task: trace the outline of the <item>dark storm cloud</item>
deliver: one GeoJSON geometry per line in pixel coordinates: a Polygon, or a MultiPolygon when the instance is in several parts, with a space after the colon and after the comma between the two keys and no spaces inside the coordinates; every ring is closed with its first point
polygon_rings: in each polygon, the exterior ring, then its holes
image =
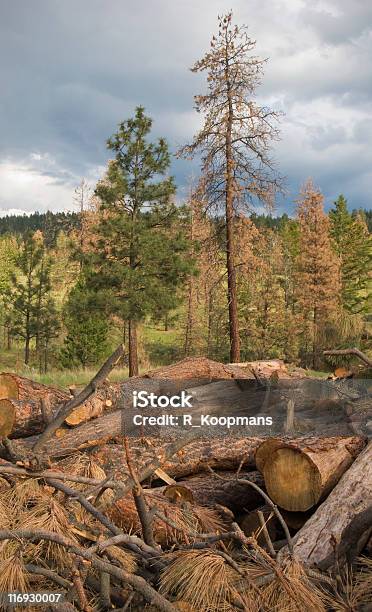
{"type": "MultiPolygon", "coordinates": [[[[369,205],[370,179],[367,169],[372,149],[370,138],[371,125],[372,67],[370,63],[372,7],[369,0],[352,2],[341,0],[316,3],[298,0],[236,0],[227,4],[221,0],[206,0],[202,3],[192,0],[141,0],[135,3],[123,0],[15,0],[11,2],[0,1],[0,67],[1,73],[0,138],[0,206],[4,209],[64,208],[71,205],[73,187],[83,175],[93,182],[102,172],[108,156],[104,143],[119,121],[131,115],[136,105],[143,104],[154,119],[154,134],[167,136],[173,151],[192,136],[201,120],[193,111],[193,94],[203,90],[203,78],[187,70],[208,47],[218,14],[233,6],[236,19],[249,24],[250,35],[258,40],[257,53],[270,57],[263,85],[259,92],[260,100],[285,111],[282,139],[275,151],[279,168],[288,178],[288,199],[292,198],[302,180],[311,174],[330,200],[343,190],[357,204],[369,205]]],[[[185,193],[187,178],[197,171],[195,164],[174,160],[172,170],[180,187],[180,198],[185,193]]]]}

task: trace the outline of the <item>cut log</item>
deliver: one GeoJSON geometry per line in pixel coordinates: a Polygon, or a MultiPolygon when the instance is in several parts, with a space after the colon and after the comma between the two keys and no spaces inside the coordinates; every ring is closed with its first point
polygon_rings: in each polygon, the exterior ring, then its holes
{"type": "Polygon", "coordinates": [[[319,507],[294,538],[294,553],[299,560],[310,566],[315,566],[320,569],[325,570],[338,563],[342,565],[345,560],[352,561],[354,556],[358,554],[368,540],[372,527],[372,440],[340,480],[328,497],[319,507]]]}
{"type": "Polygon", "coordinates": [[[12,431],[14,424],[16,416],[16,409],[9,400],[0,400],[0,437],[8,437],[12,431]],[[4,401],[8,404],[4,408],[2,405],[4,401]]]}
{"type": "Polygon", "coordinates": [[[279,359],[275,359],[271,360],[263,360],[239,363],[235,365],[230,363],[230,367],[239,367],[253,376],[253,377],[261,379],[284,379],[294,377],[296,378],[303,377],[303,374],[296,373],[292,375],[283,361],[279,359]]]}
{"type": "MultiPolygon", "coordinates": [[[[239,466],[241,460],[244,459],[244,465],[255,466],[254,454],[262,439],[258,437],[236,438],[231,438],[224,440],[219,439],[203,440],[190,444],[177,459],[177,464],[169,472],[167,465],[162,467],[170,476],[176,478],[206,470],[209,463],[212,468],[233,470],[239,466]]],[[[45,453],[52,458],[64,457],[89,448],[104,446],[110,441],[122,442],[124,431],[122,410],[117,410],[69,430],[65,430],[49,439],[45,453]]],[[[118,444],[105,447],[108,457],[108,462],[112,461],[120,473],[126,463],[124,448],[118,444]]],[[[27,455],[38,440],[38,436],[31,437],[14,441],[14,449],[22,455],[27,455]]],[[[146,438],[154,448],[163,446],[170,440],[171,436],[164,437],[160,436],[151,440],[151,436],[146,438]]],[[[131,444],[138,444],[138,436],[130,438],[131,444]]],[[[144,447],[140,445],[140,456],[144,451],[144,447]]]]}
{"type": "Polygon", "coordinates": [[[56,387],[44,385],[12,373],[0,373],[0,399],[30,400],[36,401],[48,397],[52,400],[52,403],[60,403],[65,401],[70,397],[67,393],[56,387]]]}
{"type": "MultiPolygon", "coordinates": [[[[70,430],[59,428],[52,437],[48,440],[47,445],[43,450],[49,457],[64,457],[85,449],[104,444],[109,441],[119,438],[123,435],[122,420],[122,411],[118,410],[112,413],[106,414],[98,418],[82,424],[70,430]]],[[[39,436],[31,436],[22,440],[14,440],[14,448],[21,454],[28,454],[39,440],[39,436]]]]}
{"type": "Polygon", "coordinates": [[[330,492],[342,475],[350,466],[356,457],[365,446],[365,438],[359,437],[339,438],[302,438],[291,440],[272,438],[262,443],[256,454],[256,462],[258,469],[263,473],[267,492],[273,501],[286,510],[303,512],[314,506],[330,492]]]}
{"type": "Polygon", "coordinates": [[[44,429],[46,424],[43,416],[43,412],[41,402],[47,400],[28,400],[0,399],[0,422],[6,419],[6,415],[10,414],[14,415],[11,429],[8,435],[9,437],[14,438],[26,437],[35,434],[39,433],[44,429]]]}
{"type": "Polygon", "coordinates": [[[190,357],[182,360],[174,364],[148,372],[145,376],[147,378],[154,378],[158,380],[164,379],[167,380],[202,380],[208,381],[226,379],[250,378],[251,377],[247,371],[234,365],[225,364],[202,357],[196,358],[190,357]]]}
{"type": "MultiPolygon", "coordinates": [[[[0,423],[12,409],[16,413],[11,434],[12,438],[28,437],[42,432],[46,428],[45,409],[49,414],[51,420],[59,407],[70,399],[69,395],[61,390],[50,387],[39,385],[33,390],[33,381],[21,378],[22,386],[16,388],[11,380],[8,390],[9,398],[0,399],[0,423]],[[17,395],[16,390],[17,388],[20,400],[9,396],[17,395]],[[27,391],[30,395],[26,396],[27,391]]],[[[102,415],[106,411],[115,409],[121,386],[107,384],[97,391],[93,397],[77,408],[64,421],[70,426],[74,426],[102,415]]],[[[3,394],[5,388],[3,385],[3,394]]]]}
{"type": "MultiPolygon", "coordinates": [[[[162,463],[162,468],[171,478],[178,479],[208,471],[208,467],[217,470],[236,470],[243,461],[242,468],[253,468],[255,464],[254,457],[255,451],[261,442],[260,438],[228,439],[211,439],[199,438],[186,446],[171,459],[162,463]]],[[[123,446],[119,444],[107,444],[92,452],[93,459],[107,471],[114,474],[116,478],[121,479],[127,475],[126,458],[123,446]]],[[[141,466],[146,465],[154,455],[161,457],[169,440],[163,442],[157,438],[145,440],[152,446],[143,445],[140,441],[130,440],[131,452],[137,469],[141,471],[141,466]]],[[[225,489],[229,490],[228,483],[225,489]]],[[[188,486],[187,482],[183,483],[188,486]]]]}

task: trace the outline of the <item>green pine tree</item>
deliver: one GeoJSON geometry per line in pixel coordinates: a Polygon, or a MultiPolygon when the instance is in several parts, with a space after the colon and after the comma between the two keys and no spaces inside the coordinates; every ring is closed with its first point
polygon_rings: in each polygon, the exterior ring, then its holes
{"type": "Polygon", "coordinates": [[[85,367],[96,364],[106,355],[108,348],[108,343],[107,339],[109,326],[104,310],[97,299],[95,292],[87,290],[85,279],[81,277],[76,285],[71,291],[63,312],[63,321],[67,331],[63,346],[60,353],[60,360],[63,367],[70,368],[81,366],[85,367]]]}
{"type": "MultiPolygon", "coordinates": [[[[42,232],[38,231],[34,234],[28,233],[25,237],[16,260],[16,270],[12,277],[12,288],[8,302],[11,307],[11,313],[8,318],[12,326],[11,333],[14,337],[21,338],[24,342],[24,363],[29,365],[31,342],[35,338],[39,350],[39,339],[42,335],[42,327],[45,320],[46,303],[49,309],[54,308],[54,303],[51,297],[50,270],[50,261],[46,253],[42,232]]],[[[57,317],[49,317],[48,327],[58,327],[57,317]]]]}
{"type": "Polygon", "coordinates": [[[90,287],[104,292],[107,313],[120,316],[122,320],[128,321],[129,337],[129,375],[138,374],[137,337],[137,324],[158,311],[161,305],[163,313],[172,310],[178,302],[177,289],[184,281],[192,265],[189,259],[185,228],[188,220],[185,209],[176,206],[172,201],[175,191],[174,178],[167,176],[170,163],[170,156],[167,143],[162,137],[155,144],[148,141],[153,120],[146,116],[142,107],[137,107],[134,117],[121,123],[117,131],[108,141],[108,148],[115,152],[115,159],[109,163],[106,175],[96,188],[96,195],[100,198],[99,221],[93,231],[94,236],[90,263],[92,267],[90,277],[90,287]]]}
{"type": "Polygon", "coordinates": [[[361,216],[350,214],[347,207],[347,201],[344,196],[340,195],[329,214],[330,220],[330,231],[333,241],[335,251],[340,259],[341,267],[342,302],[345,309],[352,313],[359,313],[366,311],[368,300],[368,287],[372,258],[372,241],[365,222],[361,216]]]}

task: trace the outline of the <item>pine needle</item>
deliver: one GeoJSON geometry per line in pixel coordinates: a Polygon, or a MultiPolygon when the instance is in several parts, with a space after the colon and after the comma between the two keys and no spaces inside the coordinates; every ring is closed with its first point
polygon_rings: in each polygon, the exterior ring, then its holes
{"type": "Polygon", "coordinates": [[[183,551],[171,554],[172,561],[162,574],[160,584],[160,592],[169,596],[175,596],[177,600],[181,600],[189,604],[199,612],[223,612],[233,610],[231,602],[236,599],[242,600],[234,586],[241,576],[228,564],[224,558],[212,550],[192,551],[183,551]]]}

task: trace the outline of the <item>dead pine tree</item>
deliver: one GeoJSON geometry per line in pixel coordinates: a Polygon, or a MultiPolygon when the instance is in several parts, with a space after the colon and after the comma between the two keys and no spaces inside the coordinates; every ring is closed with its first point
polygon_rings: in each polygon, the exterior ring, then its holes
{"type": "Polygon", "coordinates": [[[234,232],[234,219],[238,209],[246,208],[256,200],[268,204],[272,204],[274,193],[281,188],[282,180],[275,171],[269,155],[270,142],[278,138],[279,134],[276,124],[280,114],[268,108],[259,106],[254,100],[254,95],[260,82],[266,60],[252,55],[256,42],[248,37],[246,26],[232,25],[232,11],[218,18],[219,28],[218,35],[212,38],[210,50],[190,69],[194,72],[207,71],[208,89],[207,94],[195,96],[195,109],[204,115],[204,124],[190,145],[184,146],[179,152],[180,156],[191,157],[201,154],[202,174],[199,186],[209,209],[224,210],[225,222],[225,242],[228,294],[230,349],[230,360],[234,362],[240,361],[240,345],[236,280],[234,232]]]}

